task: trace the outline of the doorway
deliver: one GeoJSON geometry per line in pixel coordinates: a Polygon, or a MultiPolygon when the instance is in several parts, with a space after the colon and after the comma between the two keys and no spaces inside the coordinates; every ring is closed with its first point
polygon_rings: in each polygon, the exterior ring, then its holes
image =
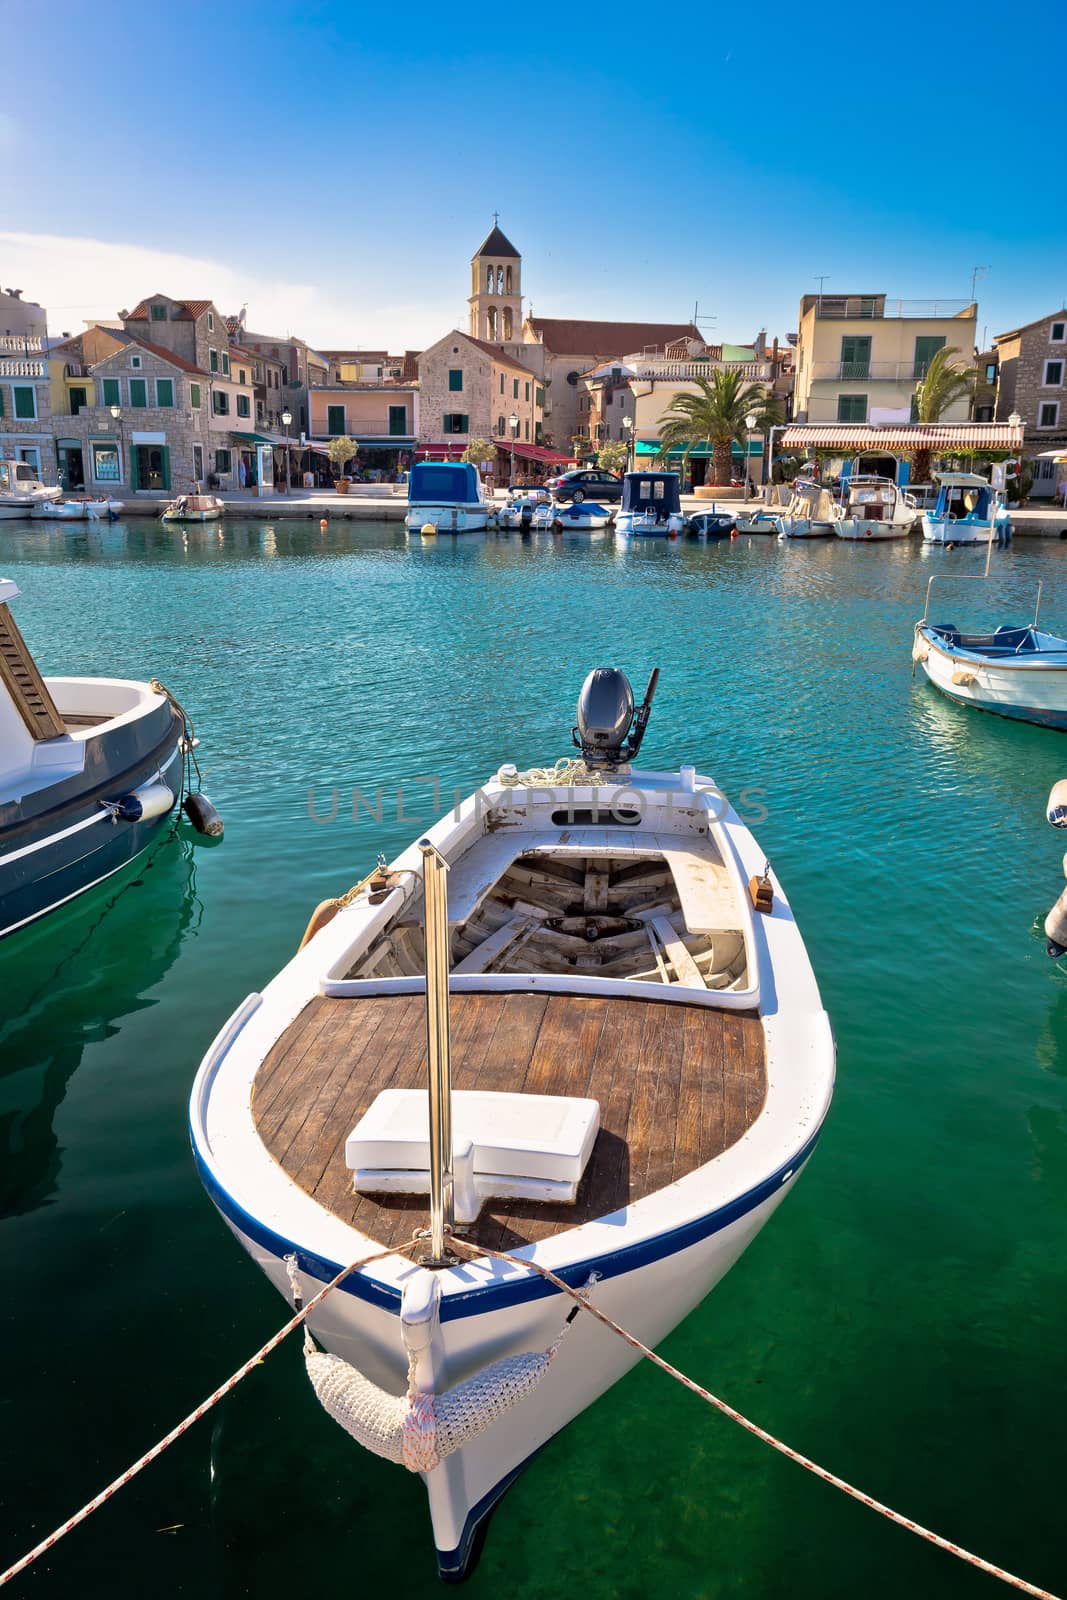
{"type": "Polygon", "coordinates": [[[76,443],[66,444],[59,442],[57,446],[58,470],[60,484],[66,491],[82,491],[85,487],[84,460],[81,445],[76,443]]]}
{"type": "Polygon", "coordinates": [[[166,447],[161,445],[136,445],[133,451],[134,463],[135,489],[166,491],[170,489],[170,481],[166,447]]]}

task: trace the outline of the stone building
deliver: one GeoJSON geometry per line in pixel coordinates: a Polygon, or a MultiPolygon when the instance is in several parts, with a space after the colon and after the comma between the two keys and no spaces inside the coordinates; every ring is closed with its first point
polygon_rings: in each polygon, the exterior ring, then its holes
{"type": "MultiPolygon", "coordinates": [[[[329,362],[300,339],[290,336],[265,335],[241,329],[233,338],[241,348],[261,357],[265,366],[269,363],[278,370],[280,387],[275,394],[277,416],[287,407],[293,419],[292,428],[295,433],[306,432],[309,420],[308,388],[324,385],[329,378],[329,362]]],[[[262,398],[267,399],[265,390],[262,398]]]]}
{"type": "Polygon", "coordinates": [[[56,461],[52,420],[50,368],[54,361],[43,350],[44,334],[30,334],[28,329],[11,334],[0,334],[0,459],[25,461],[33,466],[38,477],[48,483],[56,483],[56,461]]]}
{"type": "Polygon", "coordinates": [[[501,347],[454,329],[421,353],[418,361],[420,446],[442,456],[460,456],[472,438],[491,439],[506,456],[514,443],[516,456],[528,460],[540,460],[545,453],[538,449],[541,433],[540,389],[535,372],[501,347]]]}
{"type": "Polygon", "coordinates": [[[1060,309],[1023,326],[995,336],[994,345],[999,369],[995,417],[1000,422],[1016,412],[1025,426],[1026,456],[1034,461],[1034,479],[1030,494],[1035,498],[1049,498],[1055,493],[1057,478],[1056,453],[1067,454],[1067,309],[1060,309]]]}

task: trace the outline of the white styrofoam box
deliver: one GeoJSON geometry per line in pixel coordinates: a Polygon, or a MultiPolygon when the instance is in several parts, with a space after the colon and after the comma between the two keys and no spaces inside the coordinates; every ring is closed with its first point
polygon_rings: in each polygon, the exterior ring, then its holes
{"type": "MultiPolygon", "coordinates": [[[[468,1139],[474,1147],[475,1174],[535,1178],[575,1185],[582,1176],[599,1128],[599,1103],[592,1099],[472,1090],[452,1092],[453,1147],[468,1139]]],[[[426,1090],[383,1090],[345,1141],[346,1165],[351,1169],[426,1171],[429,1166],[429,1116],[426,1090]]]]}

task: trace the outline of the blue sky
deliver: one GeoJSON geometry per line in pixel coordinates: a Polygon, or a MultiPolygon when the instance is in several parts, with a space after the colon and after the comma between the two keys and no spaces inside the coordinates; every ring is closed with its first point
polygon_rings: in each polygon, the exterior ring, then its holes
{"type": "MultiPolygon", "coordinates": [[[[310,3],[134,5],[125,0],[49,0],[47,32],[32,53],[35,69],[6,82],[0,113],[0,160],[24,196],[0,214],[0,280],[47,304],[53,333],[157,291],[214,298],[228,311],[248,300],[250,325],[330,344],[421,346],[465,320],[469,259],[499,209],[501,224],[522,254],[526,302],[543,315],[684,320],[699,301],[708,336],[740,341],[765,326],[773,337],[795,329],[798,299],[825,273],[827,291],[883,291],[906,298],[965,298],[979,264],[979,328],[994,333],[1058,307],[1067,299],[1067,206],[1062,179],[1062,8],[1044,2],[1013,15],[989,3],[895,7],[706,6],[578,8],[568,5],[351,7],[310,3]]],[[[0,0],[0,52],[38,26],[17,0],[0,0]]]]}

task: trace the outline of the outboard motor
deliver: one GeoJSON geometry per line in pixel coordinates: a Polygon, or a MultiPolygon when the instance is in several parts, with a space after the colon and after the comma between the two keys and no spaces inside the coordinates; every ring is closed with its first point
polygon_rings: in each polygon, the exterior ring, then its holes
{"type": "Polygon", "coordinates": [[[650,675],[643,702],[635,717],[634,695],[628,677],[618,668],[597,668],[589,674],[582,687],[577,707],[577,724],[572,730],[573,743],[580,748],[586,764],[592,768],[612,768],[628,763],[637,756],[649,718],[660,671],[656,667],[650,675]]]}

